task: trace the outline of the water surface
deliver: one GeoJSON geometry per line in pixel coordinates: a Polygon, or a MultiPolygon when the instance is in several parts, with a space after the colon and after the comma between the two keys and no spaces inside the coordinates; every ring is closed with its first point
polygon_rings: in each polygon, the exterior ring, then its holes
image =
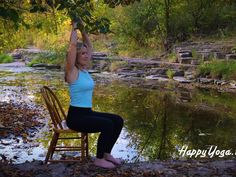
{"type": "MultiPolygon", "coordinates": [[[[97,111],[115,113],[120,115],[125,119],[125,124],[121,134],[112,152],[116,157],[120,157],[128,161],[166,159],[191,158],[188,156],[182,157],[178,150],[185,146],[189,149],[208,149],[212,146],[217,146],[217,149],[224,150],[230,150],[235,153],[236,141],[235,131],[236,125],[236,95],[231,93],[223,93],[211,90],[204,90],[196,89],[190,90],[177,88],[172,84],[166,85],[162,88],[160,84],[160,89],[151,89],[142,87],[142,85],[134,85],[135,82],[123,81],[115,75],[104,73],[100,74],[92,74],[96,82],[96,87],[94,92],[93,109],[97,111]]],[[[40,89],[44,84],[55,90],[66,111],[69,104],[68,87],[64,80],[64,72],[56,70],[47,70],[35,69],[24,67],[14,69],[14,67],[0,67],[0,98],[1,102],[22,102],[30,104],[44,105],[40,93],[40,89]]],[[[20,140],[19,142],[13,142],[7,146],[1,145],[0,152],[10,158],[17,156],[20,158],[13,160],[17,163],[35,159],[40,160],[44,160],[51,136],[48,124],[38,132],[33,142],[25,144],[20,140]],[[18,150],[15,146],[19,146],[18,150]]],[[[94,156],[96,149],[96,141],[98,134],[90,134],[90,153],[94,156]]],[[[231,159],[236,157],[233,153],[232,155],[223,158],[231,159]]],[[[0,140],[3,141],[12,141],[11,138],[0,140]]],[[[75,156],[78,154],[72,153],[66,154],[75,156]]],[[[213,158],[220,158],[215,154],[213,158]]],[[[73,140],[70,144],[76,144],[73,140]]],[[[154,83],[151,84],[159,84],[158,82],[154,83]]],[[[48,122],[47,118],[44,122],[48,122]]]]}

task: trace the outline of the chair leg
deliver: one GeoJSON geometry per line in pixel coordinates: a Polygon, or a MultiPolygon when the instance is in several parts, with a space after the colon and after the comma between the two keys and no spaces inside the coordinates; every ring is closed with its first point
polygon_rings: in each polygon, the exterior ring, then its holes
{"type": "Polygon", "coordinates": [[[88,134],[86,132],[86,136],[85,134],[86,137],[85,142],[86,145],[85,150],[86,154],[86,158],[88,158],[89,154],[88,156],[88,145],[89,147],[88,140],[88,134]]]}
{"type": "Polygon", "coordinates": [[[85,144],[85,140],[84,137],[85,139],[84,133],[81,133],[81,158],[83,162],[85,158],[85,151],[84,153],[85,150],[85,146],[84,148],[85,144]]]}
{"type": "Polygon", "coordinates": [[[82,138],[81,139],[81,159],[84,160],[87,158],[88,158],[88,134],[86,133],[81,133],[82,138]]]}
{"type": "Polygon", "coordinates": [[[58,140],[59,134],[54,132],[53,135],[52,139],[50,143],[50,146],[49,146],[47,154],[45,160],[45,164],[47,164],[47,163],[50,157],[50,159],[51,159],[53,155],[55,148],[56,145],[58,140]]]}

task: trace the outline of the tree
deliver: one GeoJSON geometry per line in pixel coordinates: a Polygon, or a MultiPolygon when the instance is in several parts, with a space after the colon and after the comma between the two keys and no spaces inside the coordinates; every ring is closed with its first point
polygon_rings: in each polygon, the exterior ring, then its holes
{"type": "MultiPolygon", "coordinates": [[[[81,18],[85,23],[85,27],[88,32],[93,33],[105,33],[110,32],[110,22],[108,19],[101,17],[97,17],[93,16],[92,12],[94,11],[94,4],[97,2],[94,0],[66,0],[68,1],[60,0],[34,0],[26,1],[18,0],[16,1],[14,0],[1,1],[0,10],[0,17],[4,20],[9,20],[14,22],[17,26],[19,22],[24,23],[21,19],[21,14],[23,11],[27,11],[31,13],[44,13],[51,12],[54,16],[57,10],[64,10],[74,22],[81,18]]],[[[104,3],[109,5],[109,7],[113,8],[119,5],[125,6],[140,0],[104,0],[104,3]]]]}

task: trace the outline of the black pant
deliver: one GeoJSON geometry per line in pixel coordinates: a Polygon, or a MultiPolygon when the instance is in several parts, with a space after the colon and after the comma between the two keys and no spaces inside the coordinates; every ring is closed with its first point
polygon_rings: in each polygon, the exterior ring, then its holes
{"type": "Polygon", "coordinates": [[[97,153],[96,157],[99,158],[103,158],[104,153],[110,153],[114,145],[120,134],[121,130],[123,126],[123,119],[118,115],[107,113],[96,112],[94,111],[90,108],[83,108],[70,106],[69,109],[66,122],[67,122],[67,125],[70,129],[82,132],[92,133],[101,132],[98,139],[97,148],[97,153]]]}

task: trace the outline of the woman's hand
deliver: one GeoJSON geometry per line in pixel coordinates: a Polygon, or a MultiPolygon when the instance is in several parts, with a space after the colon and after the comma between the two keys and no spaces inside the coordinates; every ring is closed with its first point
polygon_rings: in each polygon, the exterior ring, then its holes
{"type": "Polygon", "coordinates": [[[72,22],[72,27],[73,29],[71,30],[75,30],[79,27],[77,27],[77,22],[72,22]]]}

